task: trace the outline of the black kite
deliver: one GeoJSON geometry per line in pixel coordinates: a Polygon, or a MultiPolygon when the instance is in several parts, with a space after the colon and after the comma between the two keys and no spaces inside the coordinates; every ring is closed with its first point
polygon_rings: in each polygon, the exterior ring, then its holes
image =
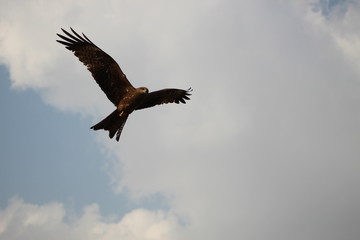
{"type": "Polygon", "coordinates": [[[116,132],[116,139],[118,142],[125,123],[129,115],[135,110],[147,108],[166,103],[185,103],[185,100],[189,100],[190,93],[192,89],[185,90],[177,89],[164,89],[150,93],[146,87],[134,88],[113,58],[103,51],[88,39],[84,34],[80,35],[71,28],[72,34],[61,28],[65,35],[56,34],[63,40],[56,40],[62,44],[69,50],[73,52],[76,57],[84,64],[91,73],[93,77],[109,99],[117,108],[111,114],[90,128],[96,130],[103,129],[109,131],[109,137],[112,139],[116,132]]]}

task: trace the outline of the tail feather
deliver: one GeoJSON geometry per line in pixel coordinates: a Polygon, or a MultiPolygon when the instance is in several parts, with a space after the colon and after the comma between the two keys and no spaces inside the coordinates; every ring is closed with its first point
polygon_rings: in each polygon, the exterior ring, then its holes
{"type": "Polygon", "coordinates": [[[107,131],[109,131],[109,138],[113,138],[116,133],[116,140],[119,141],[120,135],[128,117],[128,114],[123,114],[120,118],[118,111],[119,110],[114,110],[113,112],[104,119],[95,125],[91,127],[91,129],[96,130],[103,129],[107,131]]]}

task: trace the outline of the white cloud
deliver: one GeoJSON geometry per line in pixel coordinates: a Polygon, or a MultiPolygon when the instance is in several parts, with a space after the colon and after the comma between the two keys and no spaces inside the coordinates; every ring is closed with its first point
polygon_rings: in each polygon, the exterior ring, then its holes
{"type": "Polygon", "coordinates": [[[100,240],[120,239],[129,240],[143,240],[147,239],[151,240],[162,239],[178,239],[175,235],[181,227],[178,223],[177,217],[172,214],[161,211],[150,211],[142,209],[135,210],[127,214],[119,221],[112,221],[109,219],[105,219],[100,215],[98,206],[94,204],[84,207],[84,213],[80,216],[75,216],[65,210],[62,204],[58,203],[51,203],[43,205],[35,205],[27,203],[18,198],[14,198],[9,203],[8,207],[0,212],[0,239],[8,240],[15,239],[19,240],[24,239],[49,239],[100,240]]]}
{"type": "MultiPolygon", "coordinates": [[[[84,32],[99,46],[113,55],[136,86],[145,85],[153,89],[168,87],[194,88],[192,99],[186,106],[164,106],[135,113],[130,117],[119,144],[107,139],[107,133],[99,132],[100,143],[119,160],[121,167],[113,176],[118,192],[126,188],[134,199],[157,193],[163,194],[169,198],[170,212],[180,216],[187,225],[181,229],[172,214],[142,210],[131,212],[118,223],[104,223],[97,212],[86,213],[76,221],[91,222],[83,228],[76,228],[78,233],[88,233],[87,229],[92,229],[106,240],[119,232],[130,239],[161,237],[168,239],[243,239],[355,239],[360,233],[358,228],[360,193],[357,187],[360,180],[358,173],[360,152],[358,145],[360,141],[359,79],[356,54],[347,54],[358,48],[351,41],[360,33],[353,20],[360,14],[357,5],[349,5],[347,14],[340,20],[326,19],[311,10],[311,6],[304,3],[296,4],[292,1],[199,1],[178,1],[173,4],[163,1],[119,1],[106,5],[92,1],[82,9],[82,0],[61,5],[56,22],[73,26],[84,32]],[[338,38],[345,39],[348,45],[341,43],[338,38]]],[[[11,50],[1,56],[12,72],[14,86],[47,87],[41,92],[47,102],[61,108],[101,117],[98,112],[104,115],[111,111],[111,107],[86,70],[72,55],[59,46],[46,47],[60,26],[47,25],[48,33],[36,28],[37,35],[26,31],[32,23],[26,17],[8,20],[10,14],[0,22],[18,22],[7,36],[0,48],[21,46],[29,57],[25,65],[45,66],[39,73],[34,73],[16,62],[17,57],[11,50]],[[54,65],[50,67],[34,61],[37,51],[49,52],[54,65]],[[36,41],[41,35],[45,45],[28,51],[24,41],[15,32],[28,35],[27,41],[36,47],[36,41]]],[[[72,229],[74,225],[65,224],[59,214],[56,222],[72,229]]],[[[15,0],[8,5],[15,6],[15,0]]]]}

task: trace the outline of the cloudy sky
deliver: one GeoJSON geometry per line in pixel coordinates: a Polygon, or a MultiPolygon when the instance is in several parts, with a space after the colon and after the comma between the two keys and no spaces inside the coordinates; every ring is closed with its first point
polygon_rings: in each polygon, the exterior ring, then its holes
{"type": "Polygon", "coordinates": [[[1,0],[0,12],[0,240],[52,239],[87,240],[171,240],[208,239],[285,240],[290,239],[355,240],[360,238],[360,3],[356,0],[253,0],[202,0],[198,1],[132,0],[105,1],[87,0],[59,0],[41,1],[1,0]],[[84,66],[68,51],[55,41],[61,28],[71,27],[85,34],[118,62],[134,86],[145,86],[152,90],[169,87],[194,89],[191,101],[184,105],[168,105],[136,112],[130,116],[119,143],[108,138],[107,132],[89,130],[91,126],[109,114],[114,109],[84,66]]]}

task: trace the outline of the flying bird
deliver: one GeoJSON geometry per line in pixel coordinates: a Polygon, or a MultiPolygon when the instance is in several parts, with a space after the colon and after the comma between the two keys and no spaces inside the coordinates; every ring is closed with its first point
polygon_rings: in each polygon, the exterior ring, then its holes
{"type": "Polygon", "coordinates": [[[191,88],[186,90],[170,88],[149,92],[148,88],[144,87],[134,88],[115,60],[110,56],[98,47],[83,34],[82,36],[77,33],[70,27],[72,34],[61,28],[65,35],[57,34],[62,40],[55,40],[62,44],[76,56],[88,69],[97,83],[110,101],[116,106],[115,110],[103,120],[91,127],[91,129],[96,130],[103,129],[109,132],[109,137],[112,138],[116,135],[116,140],[119,141],[120,135],[128,117],[133,111],[151,107],[161,104],[170,103],[186,103],[185,101],[189,99],[191,88]]]}

